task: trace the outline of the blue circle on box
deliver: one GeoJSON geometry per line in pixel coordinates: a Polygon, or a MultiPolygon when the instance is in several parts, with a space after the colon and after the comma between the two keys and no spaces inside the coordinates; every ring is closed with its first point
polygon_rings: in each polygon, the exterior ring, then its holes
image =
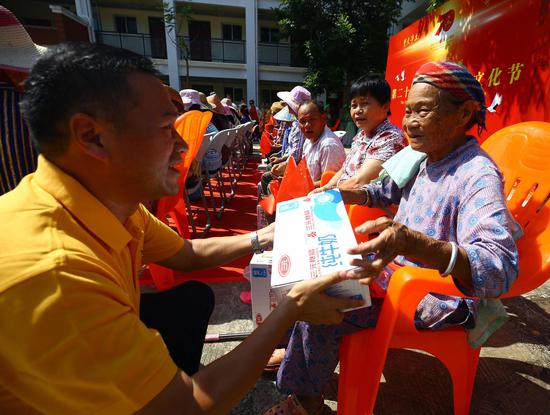
{"type": "Polygon", "coordinates": [[[337,222],[341,220],[341,218],[337,211],[338,203],[343,200],[339,191],[332,190],[328,190],[315,197],[315,204],[313,210],[314,215],[320,219],[331,222],[337,222]]]}

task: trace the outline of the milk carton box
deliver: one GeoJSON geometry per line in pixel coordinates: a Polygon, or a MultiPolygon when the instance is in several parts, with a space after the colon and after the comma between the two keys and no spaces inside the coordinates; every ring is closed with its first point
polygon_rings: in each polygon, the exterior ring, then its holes
{"type": "Polygon", "coordinates": [[[252,320],[255,328],[264,321],[269,314],[277,305],[277,301],[271,289],[271,279],[272,259],[273,255],[272,251],[268,251],[258,254],[254,254],[250,262],[249,269],[252,303],[252,320]]]}
{"type": "MultiPolygon", "coordinates": [[[[334,271],[347,270],[354,268],[350,263],[351,258],[360,258],[360,255],[350,255],[346,251],[357,244],[340,192],[336,188],[321,193],[278,203],[276,216],[271,287],[279,302],[297,281],[328,275],[334,271]]],[[[360,284],[358,280],[346,280],[327,288],[326,293],[331,296],[358,299],[363,299],[366,307],[371,305],[368,286],[360,284]]]]}

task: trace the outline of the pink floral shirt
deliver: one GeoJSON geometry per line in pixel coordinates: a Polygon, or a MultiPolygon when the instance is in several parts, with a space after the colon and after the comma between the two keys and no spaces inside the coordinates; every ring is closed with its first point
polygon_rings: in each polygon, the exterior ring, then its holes
{"type": "Polygon", "coordinates": [[[382,161],[386,161],[407,145],[407,141],[402,130],[391,123],[386,119],[381,123],[367,135],[361,129],[354,138],[351,150],[344,163],[343,175],[339,178],[337,185],[355,175],[361,167],[366,159],[373,159],[382,161]]]}

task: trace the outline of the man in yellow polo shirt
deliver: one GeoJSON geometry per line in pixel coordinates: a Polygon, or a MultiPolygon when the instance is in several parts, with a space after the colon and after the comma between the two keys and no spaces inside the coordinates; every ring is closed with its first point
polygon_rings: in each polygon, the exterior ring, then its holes
{"type": "MultiPolygon", "coordinates": [[[[271,242],[273,228],[264,228],[256,234],[185,241],[153,217],[139,202],[177,193],[179,172],[174,168],[186,146],[173,127],[177,113],[149,60],[126,50],[101,45],[79,44],[58,47],[37,62],[27,81],[22,107],[40,154],[36,172],[24,178],[16,189],[0,197],[0,413],[100,414],[227,413],[255,382],[277,342],[297,319],[318,323],[337,323],[343,318],[338,310],[356,306],[361,302],[326,297],[324,287],[349,276],[342,274],[298,284],[264,323],[235,350],[191,376],[178,368],[159,333],[140,321],[140,295],[137,277],[141,264],[155,262],[181,271],[216,266],[271,242]]],[[[189,308],[182,313],[190,327],[204,310],[189,308]]],[[[208,298],[208,291],[203,291],[198,298],[208,298]]]]}

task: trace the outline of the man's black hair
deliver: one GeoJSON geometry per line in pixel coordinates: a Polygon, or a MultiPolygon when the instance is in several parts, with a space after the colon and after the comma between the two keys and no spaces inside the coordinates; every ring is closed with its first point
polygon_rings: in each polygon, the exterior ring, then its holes
{"type": "Polygon", "coordinates": [[[386,80],[379,74],[368,74],[354,81],[351,87],[351,99],[360,96],[366,96],[368,95],[376,99],[380,105],[383,105],[390,102],[391,96],[390,86],[386,80]]]}
{"type": "Polygon", "coordinates": [[[100,44],[78,43],[65,43],[55,47],[36,62],[25,83],[21,107],[37,148],[47,156],[54,157],[64,153],[69,142],[68,121],[72,115],[79,112],[111,121],[118,126],[124,125],[126,111],[136,102],[136,98],[128,82],[128,75],[132,73],[143,73],[156,76],[157,72],[148,58],[136,54],[128,50],[100,44]]]}

